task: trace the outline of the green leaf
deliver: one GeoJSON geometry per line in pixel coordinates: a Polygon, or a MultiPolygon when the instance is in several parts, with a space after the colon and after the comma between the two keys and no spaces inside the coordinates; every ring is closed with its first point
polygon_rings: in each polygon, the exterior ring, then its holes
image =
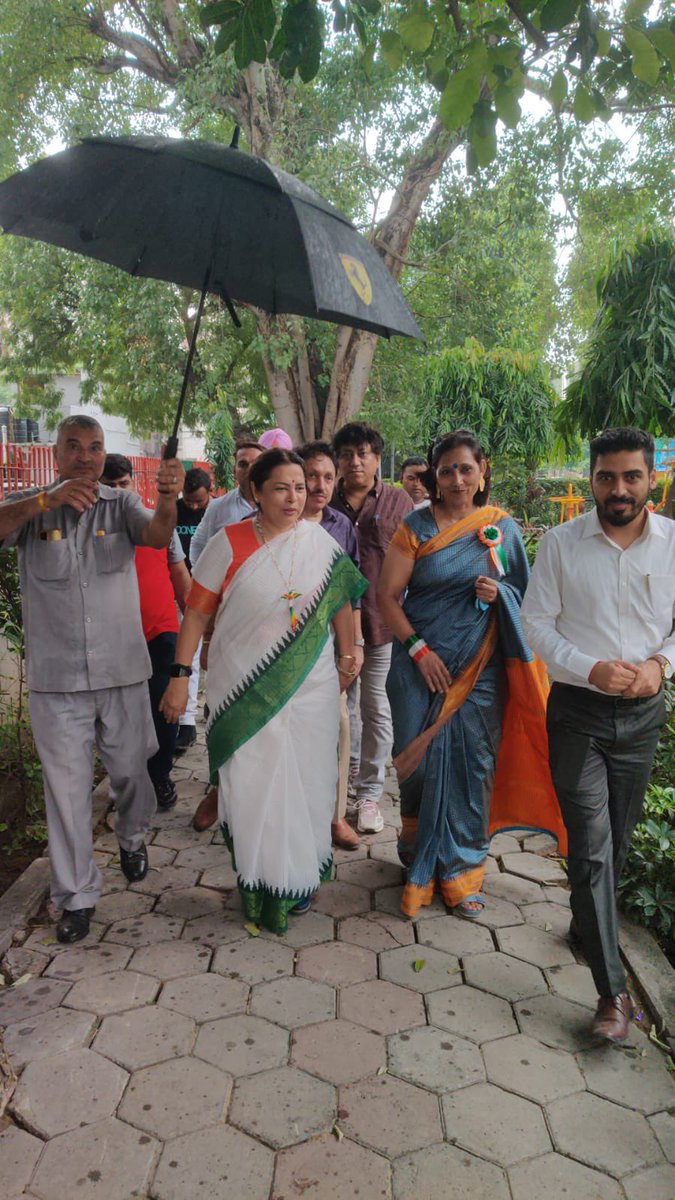
{"type": "Polygon", "coordinates": [[[459,69],[449,80],[440,98],[439,113],[444,126],[451,132],[459,128],[469,120],[473,112],[474,106],[480,94],[480,76],[465,69],[459,69]]]}
{"type": "Polygon", "coordinates": [[[280,74],[285,78],[291,78],[297,69],[303,82],[308,82],[316,76],[320,67],[323,29],[321,17],[313,0],[299,0],[296,4],[289,0],[283,9],[280,27],[271,52],[272,57],[278,57],[280,74]]]}
{"type": "Polygon", "coordinates": [[[543,33],[554,32],[559,32],[573,21],[579,8],[579,0],[546,0],[540,15],[540,26],[543,33]]]}
{"type": "Polygon", "coordinates": [[[487,72],[489,60],[487,47],[481,38],[475,38],[467,47],[465,62],[466,67],[473,72],[482,75],[487,72]]]}
{"type": "Polygon", "coordinates": [[[624,12],[625,20],[630,21],[637,20],[643,16],[651,6],[652,0],[627,0],[624,12]]]}
{"type": "Polygon", "coordinates": [[[567,77],[563,69],[559,68],[555,73],[551,81],[549,92],[549,99],[554,108],[559,109],[566,99],[568,92],[568,84],[567,77]]]}
{"type": "Polygon", "coordinates": [[[478,167],[486,167],[493,161],[497,153],[497,139],[496,132],[494,130],[486,136],[482,136],[477,133],[471,133],[471,147],[478,167]]]}
{"type": "Polygon", "coordinates": [[[660,71],[660,61],[652,44],[644,33],[630,26],[626,26],[623,31],[624,40],[631,53],[632,59],[632,70],[635,77],[645,82],[653,85],[657,82],[660,71]]]}
{"type": "Polygon", "coordinates": [[[370,81],[372,74],[376,47],[374,43],[369,43],[365,48],[362,56],[361,63],[366,78],[370,81]]]}
{"type": "Polygon", "coordinates": [[[381,34],[380,43],[383,57],[387,65],[391,71],[395,72],[400,69],[404,60],[404,47],[401,38],[397,32],[392,30],[386,30],[381,34]]]}
{"type": "Polygon", "coordinates": [[[511,129],[515,129],[519,122],[521,115],[521,109],[517,98],[509,88],[504,86],[500,86],[495,89],[494,96],[494,102],[497,115],[506,126],[511,129]]]}
{"type": "Polygon", "coordinates": [[[215,53],[219,55],[225,53],[236,39],[239,26],[239,18],[233,18],[222,25],[215,42],[214,47],[215,53]]]}
{"type": "Polygon", "coordinates": [[[428,49],[433,38],[435,27],[433,20],[423,12],[416,12],[403,17],[399,23],[399,31],[401,39],[411,50],[422,53],[428,49]]]}
{"type": "Polygon", "coordinates": [[[267,41],[272,37],[276,22],[276,18],[272,0],[249,0],[242,7],[242,14],[239,20],[234,46],[235,63],[240,69],[244,69],[253,61],[264,63],[267,57],[267,41]]]}
{"type": "Polygon", "coordinates": [[[574,115],[578,121],[584,124],[588,124],[596,116],[596,106],[590,93],[586,88],[583,83],[579,83],[575,92],[572,106],[574,115]]]}
{"type": "Polygon", "coordinates": [[[594,36],[596,40],[598,54],[601,56],[606,56],[609,54],[611,47],[611,33],[606,29],[598,26],[595,30],[594,36]]]}
{"type": "Polygon", "coordinates": [[[198,13],[200,23],[204,29],[212,25],[221,24],[237,14],[240,8],[239,0],[220,0],[220,2],[206,5],[199,8],[198,13]]]}
{"type": "Polygon", "coordinates": [[[671,66],[675,68],[675,34],[671,29],[664,25],[657,25],[647,29],[647,35],[649,39],[661,55],[670,62],[671,66]]]}
{"type": "Polygon", "coordinates": [[[423,969],[426,964],[426,960],[422,959],[417,959],[412,964],[414,972],[419,973],[423,969]]]}

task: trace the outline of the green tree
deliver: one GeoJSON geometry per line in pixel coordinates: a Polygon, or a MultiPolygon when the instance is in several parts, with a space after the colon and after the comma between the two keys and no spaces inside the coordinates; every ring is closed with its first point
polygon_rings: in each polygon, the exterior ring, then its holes
{"type": "Polygon", "coordinates": [[[530,489],[534,489],[534,472],[551,451],[555,437],[553,419],[556,396],[548,380],[546,369],[537,354],[505,348],[486,349],[474,339],[467,339],[463,345],[430,357],[422,382],[422,395],[418,411],[419,425],[418,448],[424,448],[442,433],[457,428],[468,428],[475,432],[491,458],[501,465],[510,461],[524,464],[529,477],[530,489]]]}
{"type": "MultiPolygon", "coordinates": [[[[39,152],[57,135],[69,141],[88,132],[176,132],[229,140],[234,122],[241,125],[248,148],[323,187],[372,238],[394,276],[414,286],[420,273],[408,265],[417,220],[456,151],[467,148],[470,169],[491,161],[499,131],[517,123],[518,97],[526,87],[547,98],[563,121],[585,122],[612,107],[654,108],[669,81],[669,29],[658,20],[647,21],[637,0],[628,14],[604,23],[600,8],[551,0],[526,14],[518,5],[498,6],[487,15],[476,1],[433,11],[417,3],[385,11],[374,1],[334,10],[338,31],[323,43],[321,70],[315,79],[317,14],[324,12],[310,1],[274,7],[271,0],[224,1],[208,8],[222,28],[200,24],[194,0],[36,0],[28,6],[18,0],[0,0],[0,160],[6,168],[39,152]],[[312,47],[310,72],[304,47],[312,47]],[[440,116],[433,116],[440,93],[440,116]]],[[[327,435],[361,407],[379,340],[373,334],[254,312],[252,349],[258,349],[276,419],[296,440],[322,432],[327,435]]],[[[177,357],[176,340],[168,348],[177,357]]]]}
{"type": "Polygon", "coordinates": [[[598,311],[584,352],[581,371],[568,387],[565,398],[557,410],[557,427],[566,436],[578,431],[584,436],[592,436],[607,426],[637,425],[657,435],[672,436],[675,432],[675,238],[665,230],[647,231],[635,244],[618,248],[597,283],[598,311]]]}

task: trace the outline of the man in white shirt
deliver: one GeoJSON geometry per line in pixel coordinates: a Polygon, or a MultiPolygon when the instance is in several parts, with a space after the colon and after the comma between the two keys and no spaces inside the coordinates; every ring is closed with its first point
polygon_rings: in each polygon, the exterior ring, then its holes
{"type": "Polygon", "coordinates": [[[237,444],[234,469],[237,486],[232,490],[221,497],[211,500],[202,519],[197,528],[190,545],[190,563],[194,567],[202,551],[212,536],[227,525],[243,520],[254,512],[255,508],[248,482],[248,474],[253,463],[264,450],[258,443],[251,441],[242,441],[237,444]]]}
{"type": "Polygon", "coordinates": [[[620,1042],[628,1033],[632,1010],[619,953],[615,893],[634,828],[639,819],[659,734],[667,716],[663,687],[675,668],[675,523],[646,509],[649,492],[655,485],[653,437],[637,428],[608,429],[591,442],[591,486],[597,509],[547,532],[540,546],[522,610],[523,627],[532,649],[547,663],[552,682],[547,718],[551,771],[569,837],[568,863],[574,928],[591,969],[599,997],[593,1028],[596,1036],[620,1042]]]}

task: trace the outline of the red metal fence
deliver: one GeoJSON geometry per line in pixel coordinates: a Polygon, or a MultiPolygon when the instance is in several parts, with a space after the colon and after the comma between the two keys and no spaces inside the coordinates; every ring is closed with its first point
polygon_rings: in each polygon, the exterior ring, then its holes
{"type": "MultiPolygon", "coordinates": [[[[38,444],[0,443],[0,501],[16,490],[35,487],[46,487],[56,480],[56,470],[52,446],[38,444]]],[[[129,456],[134,472],[136,487],[145,505],[150,508],[154,508],[156,496],[155,479],[160,460],[156,457],[129,456]]],[[[212,476],[211,466],[206,462],[194,461],[191,465],[204,469],[212,476]]]]}

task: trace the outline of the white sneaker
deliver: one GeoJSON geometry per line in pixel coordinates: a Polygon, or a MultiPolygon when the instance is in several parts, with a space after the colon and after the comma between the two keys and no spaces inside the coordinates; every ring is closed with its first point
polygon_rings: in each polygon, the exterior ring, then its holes
{"type": "Polygon", "coordinates": [[[378,804],[374,801],[364,801],[360,804],[358,816],[358,824],[357,828],[359,833],[378,833],[382,831],[384,827],[384,821],[379,809],[378,804]]]}

